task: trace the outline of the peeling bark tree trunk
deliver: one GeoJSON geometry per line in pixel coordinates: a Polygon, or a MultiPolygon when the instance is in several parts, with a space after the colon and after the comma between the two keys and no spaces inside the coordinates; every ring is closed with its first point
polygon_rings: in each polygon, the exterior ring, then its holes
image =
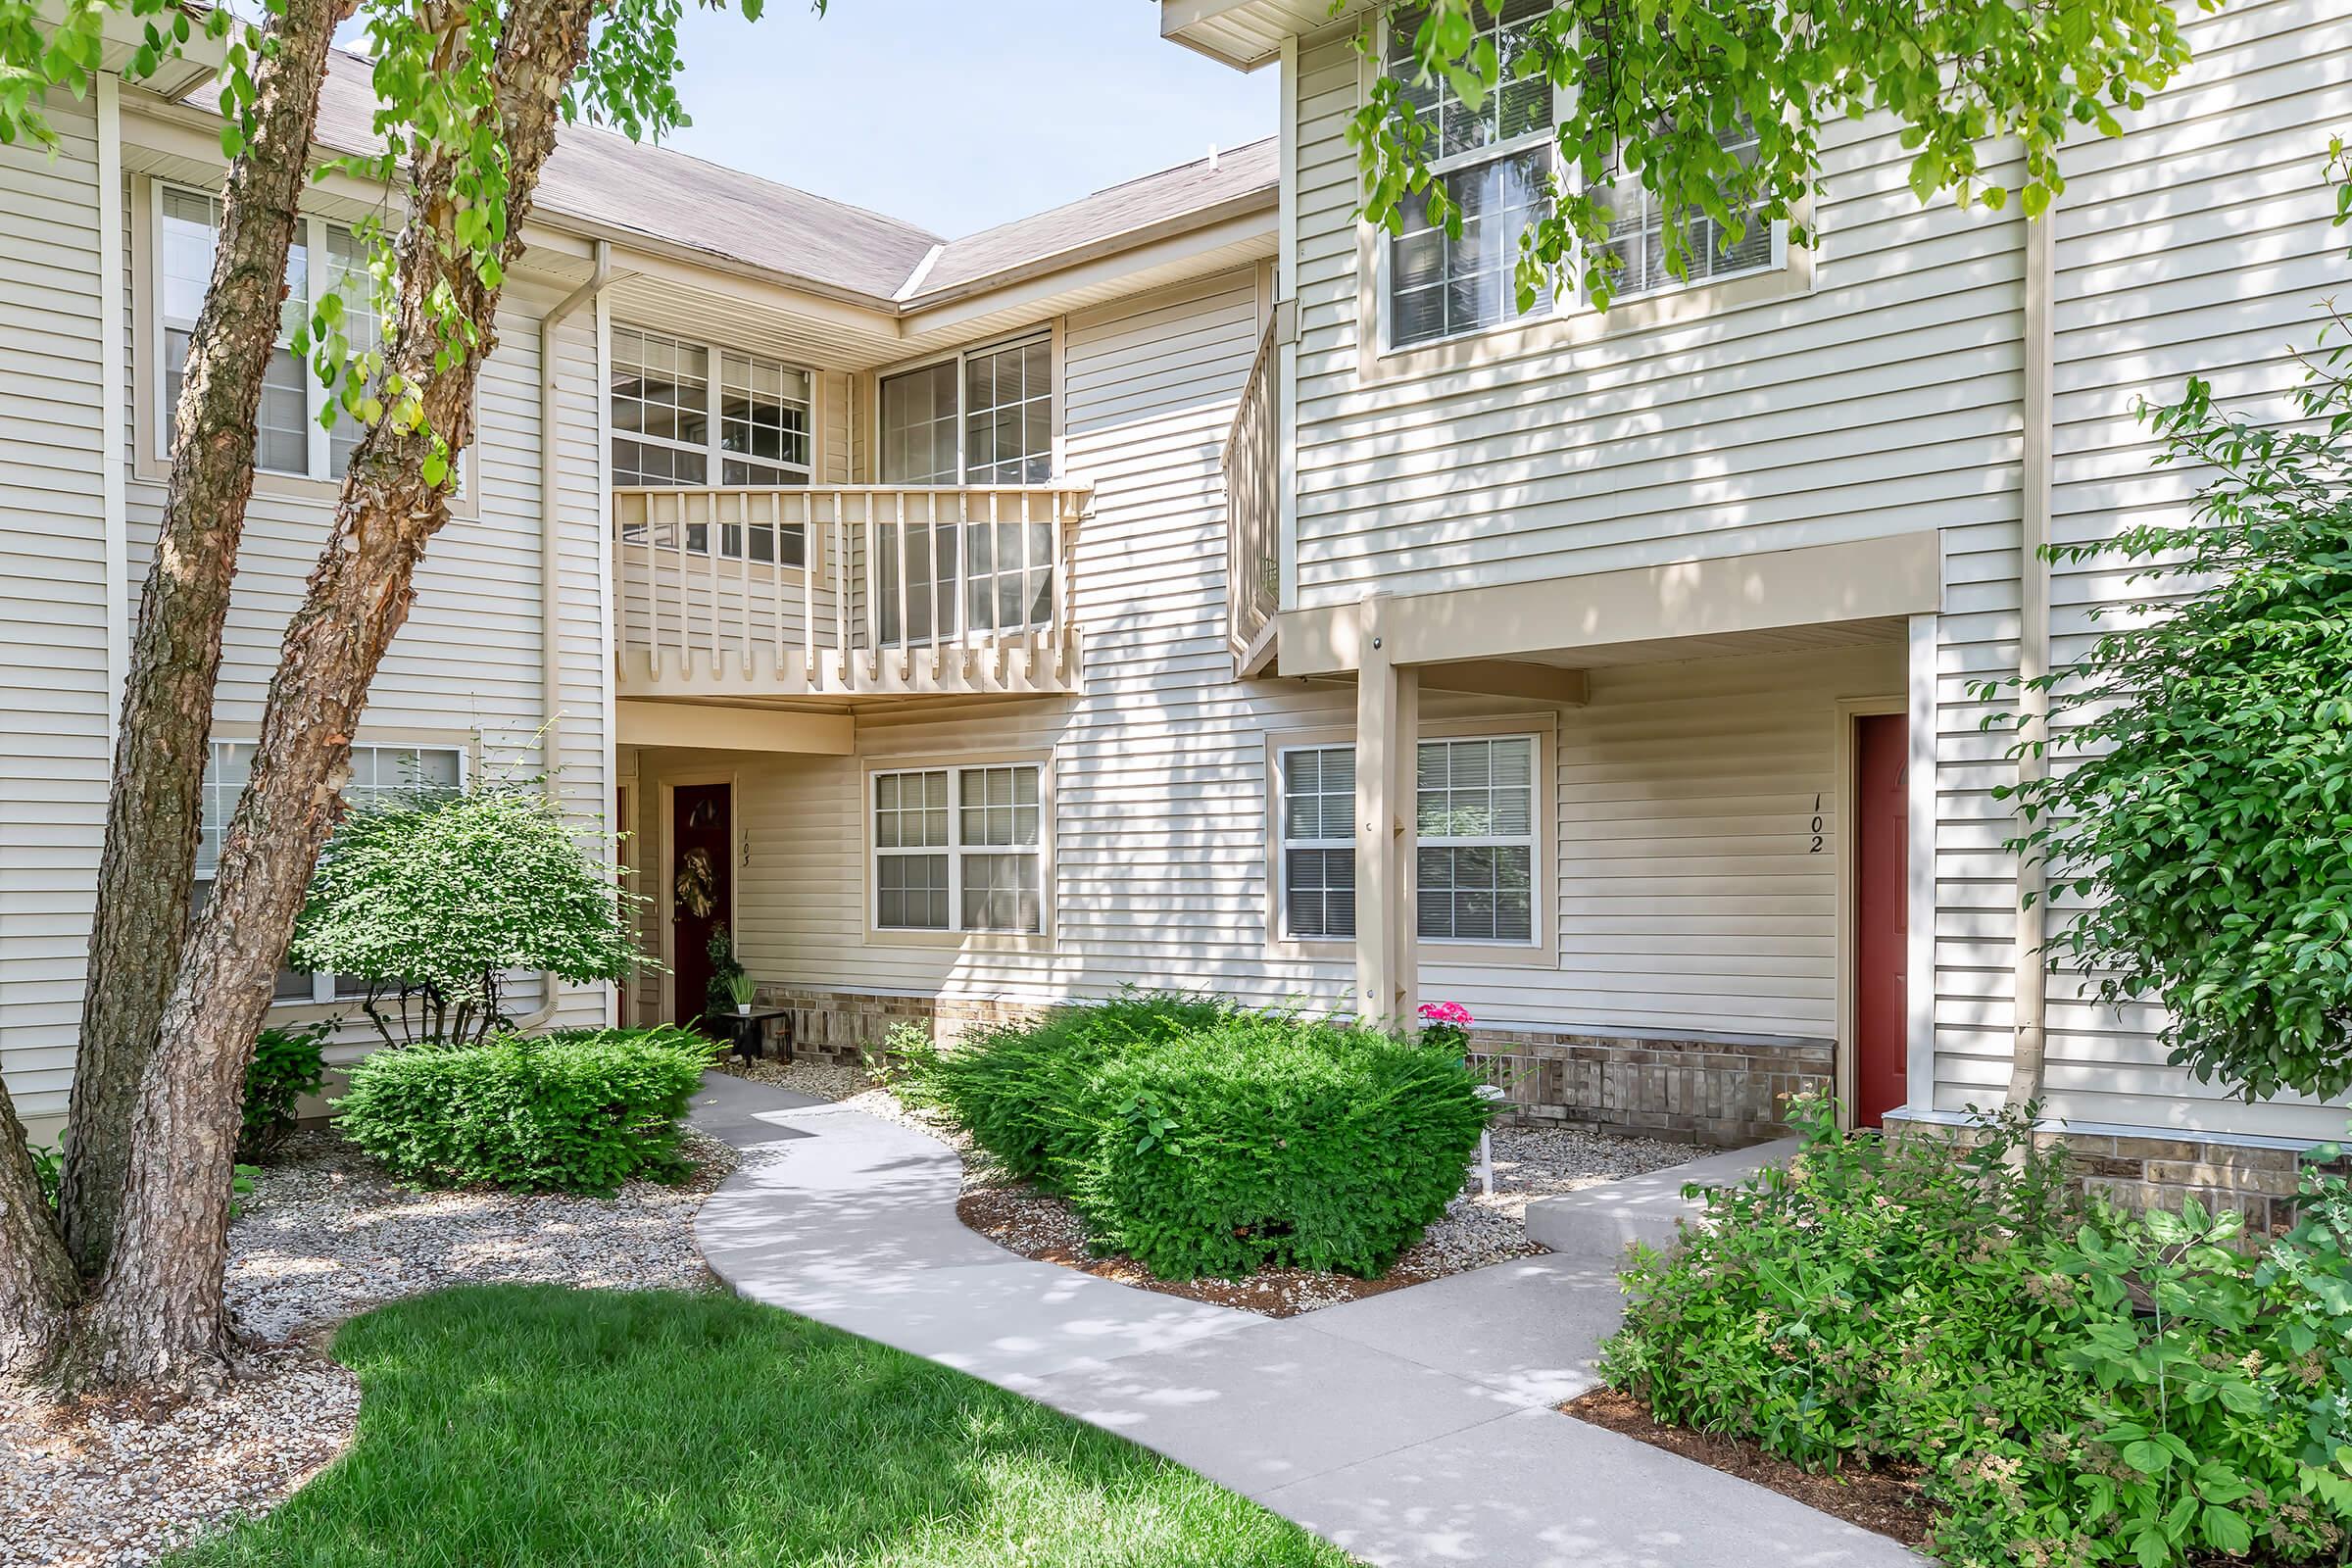
{"type": "Polygon", "coordinates": [[[0,1083],[0,1377],[27,1377],[45,1370],[62,1339],[78,1280],[46,1206],[25,1136],[4,1083],[0,1083]]]}
{"type": "Polygon", "coordinates": [[[94,1275],[104,1266],[116,1228],[133,1102],[175,977],[187,922],[200,822],[200,798],[226,609],[254,469],[258,401],[280,323],[284,277],[333,30],[350,10],[349,0],[288,0],[258,62],[255,134],[229,171],[213,278],[192,336],[174,420],[177,433],[160,542],[143,592],[121,713],[70,1118],[62,1209],[68,1246],[80,1271],[94,1275]]]}
{"type": "MultiPolygon", "coordinates": [[[[369,429],[357,448],[331,529],[273,675],[251,777],[225,834],[212,894],[192,932],[161,1026],[169,1048],[153,1056],[139,1090],[121,1225],[98,1298],[85,1320],[87,1369],[99,1382],[172,1382],[200,1371],[228,1350],[222,1302],[226,1219],[242,1078],[318,856],[333,826],[354,726],[379,663],[414,600],[413,576],[425,545],[447,520],[447,494],[421,477],[430,439],[388,418],[369,429]]],[[[443,433],[453,453],[470,442],[473,394],[482,361],[492,349],[500,288],[485,283],[453,243],[455,160],[427,153],[415,168],[416,200],[401,239],[387,370],[419,390],[427,428],[443,433]],[[434,367],[440,341],[424,307],[436,289],[447,289],[477,334],[446,369],[434,367]]],[[[511,158],[501,273],[516,260],[536,179],[554,143],[564,87],[585,56],[595,0],[516,0],[505,19],[492,74],[500,136],[511,158]]]]}

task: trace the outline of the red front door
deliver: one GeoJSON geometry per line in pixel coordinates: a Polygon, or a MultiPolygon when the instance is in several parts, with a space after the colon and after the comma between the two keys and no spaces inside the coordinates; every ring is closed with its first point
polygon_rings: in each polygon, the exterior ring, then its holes
{"type": "Polygon", "coordinates": [[[674,1018],[679,1024],[692,1025],[705,1013],[713,966],[708,950],[714,930],[728,920],[731,906],[731,790],[725,783],[675,787],[673,794],[671,857],[672,965],[675,978],[674,1018]]]}
{"type": "Polygon", "coordinates": [[[1907,1032],[1907,725],[1903,715],[1866,715],[1855,720],[1855,997],[1854,1002],[1855,1102],[1852,1114],[1857,1125],[1878,1126],[1886,1112],[1905,1103],[1907,1032]]]}

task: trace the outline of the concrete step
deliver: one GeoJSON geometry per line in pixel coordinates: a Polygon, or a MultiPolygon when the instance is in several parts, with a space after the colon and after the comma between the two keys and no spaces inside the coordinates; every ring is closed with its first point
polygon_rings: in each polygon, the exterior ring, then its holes
{"type": "Polygon", "coordinates": [[[1526,1212],[1527,1235],[1537,1244],[1571,1258],[1615,1262],[1635,1241],[1660,1250],[1675,1242],[1678,1220],[1697,1220],[1701,1205],[1682,1196],[1685,1185],[1725,1186],[1737,1184],[1766,1164],[1784,1164],[1801,1146],[1792,1138],[1703,1156],[1688,1163],[1572,1193],[1532,1200],[1526,1212]]]}

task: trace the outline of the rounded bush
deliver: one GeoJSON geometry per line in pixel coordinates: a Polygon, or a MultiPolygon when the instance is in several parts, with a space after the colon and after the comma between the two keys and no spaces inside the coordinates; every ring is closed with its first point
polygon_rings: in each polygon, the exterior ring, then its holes
{"type": "Polygon", "coordinates": [[[415,1047],[377,1052],[354,1067],[350,1092],[337,1103],[342,1133],[402,1179],[437,1186],[491,1184],[514,1190],[609,1194],[630,1179],[674,1177],[686,1168],[677,1153],[683,1114],[712,1054],[713,1044],[686,1030],[569,1031],[541,1036],[505,1036],[468,1048],[415,1047]]]}
{"type": "Polygon", "coordinates": [[[1036,1023],[978,1032],[953,1051],[916,1054],[908,1084],[917,1097],[943,1108],[1014,1176],[1076,1201],[1099,1247],[1126,1252],[1162,1277],[1234,1276],[1284,1264],[1376,1275],[1443,1210],[1458,1190],[1489,1110],[1457,1054],[1333,1023],[1243,1011],[1221,1000],[1131,994],[1102,1004],[1060,1006],[1036,1023]]]}
{"type": "Polygon", "coordinates": [[[1093,1083],[1097,1133],[1073,1194],[1102,1244],[1132,1255],[1160,1277],[1241,1276],[1268,1267],[1291,1266],[1377,1276],[1457,1195],[1489,1111],[1459,1058],[1376,1032],[1266,1015],[1236,1014],[1151,1051],[1128,1054],[1107,1064],[1093,1083]]]}

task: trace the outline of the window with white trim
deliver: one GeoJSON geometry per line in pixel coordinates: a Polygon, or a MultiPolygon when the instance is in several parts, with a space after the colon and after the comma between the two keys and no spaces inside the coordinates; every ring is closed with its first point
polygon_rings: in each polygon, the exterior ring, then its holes
{"type": "MultiPolygon", "coordinates": [[[[1710,215],[1693,210],[1686,215],[1689,245],[1686,278],[1676,278],[1667,272],[1664,261],[1664,209],[1657,196],[1642,187],[1638,175],[1619,178],[1611,194],[1612,224],[1606,248],[1625,262],[1615,280],[1616,297],[1623,299],[1782,267],[1782,227],[1750,213],[1740,242],[1729,243],[1729,229],[1710,215]]],[[[1745,121],[1724,133],[1722,144],[1745,165],[1753,162],[1759,142],[1752,122],[1745,121]]]]}
{"type": "MultiPolygon", "coordinates": [[[[1547,75],[1513,76],[1514,67],[1528,53],[1533,25],[1551,10],[1551,0],[1502,0],[1497,9],[1474,7],[1470,14],[1480,35],[1494,45],[1502,72],[1501,85],[1475,107],[1462,100],[1447,77],[1418,80],[1411,42],[1424,18],[1418,13],[1398,14],[1389,22],[1387,68],[1405,100],[1435,131],[1431,170],[1460,213],[1461,232],[1457,239],[1429,223],[1423,199],[1410,195],[1400,204],[1403,231],[1389,237],[1388,279],[1389,342],[1399,348],[1498,325],[1521,317],[1516,298],[1515,270],[1522,233],[1542,216],[1544,186],[1553,163],[1554,97],[1547,75]]],[[[1536,314],[1549,310],[1549,300],[1538,299],[1536,314]]]]}
{"type": "Polygon", "coordinates": [[[873,773],[874,924],[880,930],[1038,934],[1044,930],[1043,767],[1035,762],[881,771],[873,773]]]}
{"type": "Polygon", "coordinates": [[[1355,783],[1354,747],[1343,745],[1286,750],[1280,756],[1282,795],[1282,895],[1286,935],[1301,941],[1351,938],[1355,930],[1353,815],[1355,783]]]}
{"type": "MultiPolygon", "coordinates": [[[[354,808],[401,798],[453,792],[464,785],[466,754],[462,748],[361,744],[351,748],[351,778],[342,795],[354,808]]],[[[222,836],[246,785],[257,747],[253,742],[211,741],[207,767],[201,786],[200,838],[196,861],[192,908],[201,909],[209,894],[220,857],[222,836]]],[[[366,995],[366,981],[281,967],[274,992],[275,1001],[291,1003],[329,1002],[366,995]]]]}
{"type": "MultiPolygon", "coordinates": [[[[1517,946],[1536,942],[1534,872],[1537,852],[1536,737],[1520,735],[1422,741],[1416,751],[1416,933],[1424,942],[1517,946]]],[[[1285,938],[1303,941],[1351,939],[1355,932],[1355,860],[1352,829],[1356,756],[1351,744],[1289,749],[1279,754],[1282,926],[1285,938]]]]}
{"type": "MultiPolygon", "coordinates": [[[[813,373],[762,355],[616,324],[611,332],[610,393],[612,483],[619,486],[799,487],[812,482],[813,373]]],[[[763,564],[806,564],[805,537],[801,525],[775,525],[724,523],[718,541],[722,557],[763,564]]],[[[687,527],[686,549],[696,553],[710,552],[708,523],[694,522],[687,527]]]]}
{"type": "MultiPolygon", "coordinates": [[[[341,478],[366,428],[357,416],[340,410],[331,430],[320,419],[336,389],[323,386],[292,346],[294,335],[326,293],[343,298],[342,327],[354,354],[382,348],[381,324],[374,314],[368,249],[352,228],[315,217],[298,219],[289,246],[279,334],[267,367],[257,414],[256,466],[263,471],[305,477],[341,478]]],[[[155,203],[158,315],[162,331],[163,370],[158,389],[157,452],[168,458],[173,437],[173,416],[196,320],[209,290],[218,242],[220,204],[213,195],[157,182],[155,203]]]]}
{"type": "Polygon", "coordinates": [[[964,351],[946,361],[883,378],[880,384],[880,481],[891,485],[1045,484],[1053,478],[1054,438],[1052,339],[1049,333],[1011,343],[964,351]]]}
{"type": "MultiPolygon", "coordinates": [[[[885,484],[918,486],[1046,484],[1053,478],[1052,343],[1050,335],[981,350],[882,379],[880,477],[885,484]]],[[[969,505],[961,527],[909,506],[905,518],[905,631],[901,627],[900,557],[895,519],[878,530],[876,588],[884,643],[920,642],[970,632],[1015,631],[1049,622],[1053,613],[1053,565],[1057,534],[1053,504],[1039,497],[1006,497],[969,505]],[[959,551],[963,552],[964,597],[959,608],[956,594],[959,551]]]]}
{"type": "Polygon", "coordinates": [[[1421,940],[1525,945],[1534,942],[1533,872],[1535,854],[1535,754],[1532,736],[1423,741],[1417,752],[1416,838],[1417,932],[1421,940]]]}

